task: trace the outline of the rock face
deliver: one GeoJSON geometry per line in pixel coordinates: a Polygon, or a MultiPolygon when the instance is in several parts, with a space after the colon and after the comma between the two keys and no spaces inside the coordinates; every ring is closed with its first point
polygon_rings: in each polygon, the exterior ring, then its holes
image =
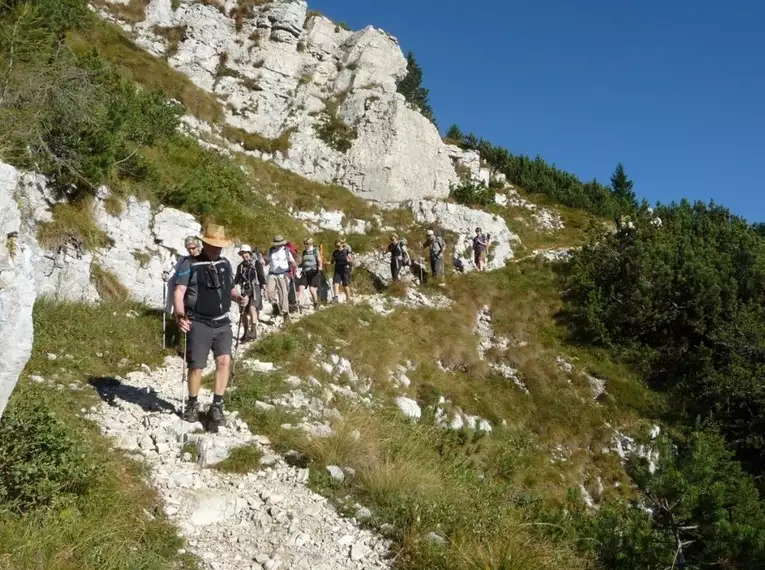
{"type": "Polygon", "coordinates": [[[490,213],[457,204],[430,200],[420,200],[410,203],[416,222],[433,225],[458,234],[458,241],[454,244],[446,244],[453,247],[454,256],[461,260],[465,271],[471,271],[475,269],[472,252],[472,241],[477,227],[481,228],[483,233],[490,235],[490,245],[487,263],[487,269],[496,269],[504,267],[505,263],[514,257],[513,246],[520,243],[519,237],[510,231],[503,219],[490,213]]]}
{"type": "Polygon", "coordinates": [[[170,55],[167,63],[185,74],[198,86],[217,95],[225,109],[225,121],[231,126],[272,139],[288,137],[291,145],[287,152],[253,151],[259,156],[316,181],[340,183],[368,199],[393,202],[425,197],[447,197],[450,184],[458,182],[455,165],[464,163],[474,178],[487,177],[475,152],[466,156],[460,149],[443,143],[436,127],[397,93],[397,84],[406,74],[406,60],[396,39],[371,25],[357,32],[347,31],[321,15],[309,14],[305,0],[276,0],[247,8],[239,17],[235,0],[208,1],[182,0],[174,11],[170,0],[149,0],[144,21],[132,26],[120,23],[132,32],[139,46],[156,55],[170,55]],[[327,144],[315,130],[329,115],[356,132],[347,138],[351,145],[345,152],[327,144]],[[171,53],[167,42],[157,31],[170,28],[183,28],[182,39],[171,53]]]}
{"type": "Polygon", "coordinates": [[[31,353],[33,337],[32,310],[36,295],[33,273],[36,262],[35,250],[21,234],[21,220],[20,211],[16,203],[16,191],[18,184],[19,174],[16,169],[5,164],[0,163],[0,250],[0,336],[3,340],[3,363],[0,369],[0,417],[3,412],[20,373],[24,367],[31,353]]]}

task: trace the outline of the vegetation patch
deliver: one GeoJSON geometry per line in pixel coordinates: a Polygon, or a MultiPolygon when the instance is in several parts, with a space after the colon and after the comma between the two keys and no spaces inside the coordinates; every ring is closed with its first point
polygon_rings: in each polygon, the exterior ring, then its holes
{"type": "Polygon", "coordinates": [[[235,23],[235,28],[238,33],[243,29],[244,20],[250,15],[252,8],[264,5],[270,1],[268,0],[237,0],[237,4],[236,7],[232,8],[230,16],[234,17],[235,23]]]}
{"type": "Polygon", "coordinates": [[[169,58],[174,56],[177,52],[180,44],[185,38],[187,28],[184,24],[183,26],[166,27],[154,26],[151,30],[158,35],[164,37],[167,42],[167,48],[165,54],[165,58],[169,58]]]}
{"type": "Polygon", "coordinates": [[[95,262],[90,265],[90,278],[92,283],[102,299],[109,300],[124,300],[129,298],[129,291],[119,280],[117,276],[110,271],[102,267],[95,262]]]}
{"type": "Polygon", "coordinates": [[[240,128],[229,125],[224,125],[221,132],[224,137],[231,142],[239,144],[247,151],[259,151],[271,154],[278,152],[287,155],[291,146],[290,138],[296,129],[287,129],[278,138],[270,138],[264,137],[256,133],[252,133],[240,128]]]}
{"type": "Polygon", "coordinates": [[[343,97],[339,97],[327,102],[325,108],[320,115],[318,122],[314,125],[314,129],[318,137],[330,147],[340,152],[346,153],[351,147],[358,134],[356,128],[348,125],[340,118],[338,113],[339,107],[342,102],[343,97]]]}
{"type": "Polygon", "coordinates": [[[157,570],[172,568],[196,570],[195,559],[177,552],[185,545],[163,514],[157,495],[145,485],[146,469],[114,450],[95,424],[80,418],[80,410],[100,403],[93,390],[58,390],[54,384],[86,384],[89,378],[119,374],[135,368],[139,363],[160,364],[164,355],[160,349],[157,315],[136,304],[108,303],[93,305],[81,303],[61,303],[39,298],[33,310],[35,337],[31,357],[0,421],[0,567],[18,570],[116,570],[134,568],[157,570]],[[49,382],[33,383],[27,375],[41,375],[49,382]],[[48,358],[48,353],[59,356],[55,361],[48,358]],[[133,310],[135,318],[124,316],[133,310]]]}
{"type": "Polygon", "coordinates": [[[85,249],[92,250],[108,246],[110,241],[106,233],[98,227],[92,216],[92,201],[88,199],[73,203],[60,203],[52,206],[52,220],[48,222],[42,222],[38,225],[37,238],[42,247],[54,251],[61,247],[81,244],[85,249]]]}
{"type": "Polygon", "coordinates": [[[125,3],[118,2],[114,3],[103,0],[92,0],[92,3],[100,8],[105,9],[115,15],[127,23],[134,24],[144,21],[146,18],[146,14],[145,10],[149,3],[149,0],[129,0],[125,3]]]}
{"type": "Polygon", "coordinates": [[[260,465],[260,461],[262,454],[258,448],[253,445],[247,445],[233,448],[227,458],[213,467],[221,472],[242,474],[257,470],[260,465]]]}

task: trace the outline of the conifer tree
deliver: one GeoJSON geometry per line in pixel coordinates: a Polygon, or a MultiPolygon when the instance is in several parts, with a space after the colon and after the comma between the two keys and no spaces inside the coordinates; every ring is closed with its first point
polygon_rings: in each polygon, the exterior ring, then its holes
{"type": "Polygon", "coordinates": [[[637,203],[636,196],[633,190],[633,182],[628,179],[621,161],[617,166],[611,178],[611,189],[613,194],[624,207],[631,210],[637,209],[637,203]]]}
{"type": "Polygon", "coordinates": [[[422,86],[423,73],[422,69],[417,62],[412,51],[409,51],[407,55],[407,75],[398,83],[398,92],[404,95],[407,101],[413,105],[427,118],[435,125],[437,125],[432,109],[429,103],[429,90],[422,86]]]}

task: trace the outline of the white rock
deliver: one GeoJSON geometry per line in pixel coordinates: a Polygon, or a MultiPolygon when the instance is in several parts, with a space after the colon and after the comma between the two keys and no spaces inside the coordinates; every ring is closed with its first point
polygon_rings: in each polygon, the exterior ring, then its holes
{"type": "Polygon", "coordinates": [[[351,560],[355,561],[359,561],[365,558],[369,554],[370,550],[364,543],[360,541],[353,544],[351,548],[350,555],[351,560]]]}
{"type": "Polygon", "coordinates": [[[395,399],[396,404],[401,411],[406,417],[414,419],[419,419],[421,416],[421,410],[418,404],[415,400],[406,397],[400,396],[395,399]]]}
{"type": "Polygon", "coordinates": [[[345,477],[343,470],[339,467],[335,465],[330,465],[326,467],[326,468],[331,477],[336,481],[340,482],[344,481],[345,477]]]}
{"type": "Polygon", "coordinates": [[[0,338],[4,339],[3,364],[0,368],[0,417],[3,412],[20,374],[30,357],[33,338],[32,309],[37,294],[34,278],[34,268],[37,262],[35,254],[36,244],[33,236],[22,235],[20,211],[15,200],[19,176],[17,169],[0,162],[0,310],[0,338]]]}

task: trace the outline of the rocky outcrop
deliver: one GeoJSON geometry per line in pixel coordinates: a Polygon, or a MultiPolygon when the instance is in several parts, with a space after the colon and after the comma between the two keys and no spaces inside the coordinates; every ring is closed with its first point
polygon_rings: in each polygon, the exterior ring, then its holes
{"type": "Polygon", "coordinates": [[[168,64],[186,74],[199,87],[215,93],[225,108],[225,121],[231,126],[272,139],[288,137],[290,149],[283,152],[263,148],[255,154],[315,181],[341,183],[367,199],[394,201],[447,196],[450,184],[458,181],[455,165],[465,161],[474,178],[482,176],[479,157],[443,143],[436,127],[397,93],[397,83],[406,75],[406,62],[396,38],[371,26],[356,32],[347,31],[321,15],[309,15],[305,0],[276,0],[251,6],[237,16],[237,0],[209,2],[182,0],[174,11],[170,0],[149,0],[144,21],[132,26],[122,23],[134,36],[138,44],[152,54],[168,56],[168,64]],[[317,133],[317,127],[328,118],[348,131],[346,138],[349,148],[340,150],[317,133]],[[171,49],[161,33],[163,28],[183,29],[181,41],[171,49]]]}
{"type": "Polygon", "coordinates": [[[0,248],[0,338],[3,339],[2,356],[3,362],[0,368],[0,417],[3,412],[20,373],[26,364],[31,353],[33,338],[33,328],[32,311],[36,296],[36,292],[33,273],[36,262],[36,251],[21,234],[21,213],[16,202],[19,173],[16,169],[0,162],[0,248]]]}
{"type": "Polygon", "coordinates": [[[453,246],[453,256],[460,260],[466,272],[474,270],[472,250],[472,239],[475,235],[475,228],[480,227],[482,232],[490,236],[490,245],[487,265],[487,269],[498,269],[504,267],[506,262],[514,258],[513,247],[520,245],[520,238],[509,230],[504,220],[500,217],[484,211],[474,209],[458,204],[429,200],[420,200],[410,203],[416,221],[458,234],[457,242],[447,246],[453,246]]]}

